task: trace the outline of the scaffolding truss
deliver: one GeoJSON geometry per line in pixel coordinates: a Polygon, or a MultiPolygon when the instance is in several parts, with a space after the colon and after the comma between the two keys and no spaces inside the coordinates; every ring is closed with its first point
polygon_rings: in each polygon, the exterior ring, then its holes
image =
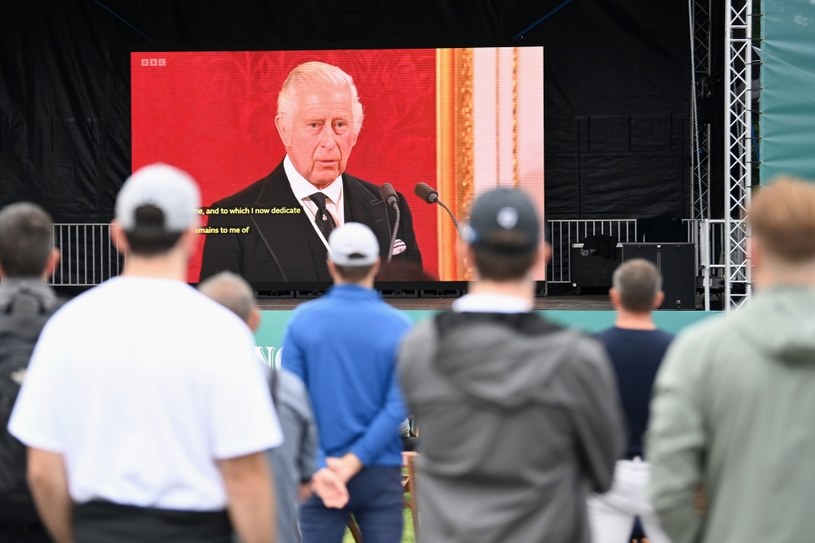
{"type": "Polygon", "coordinates": [[[752,177],[751,141],[752,113],[752,0],[726,0],[725,29],[725,153],[724,161],[725,197],[724,219],[725,223],[725,243],[724,308],[728,310],[736,309],[749,299],[751,292],[751,270],[748,255],[749,226],[745,220],[751,197],[752,177]]]}
{"type": "Polygon", "coordinates": [[[711,0],[691,0],[689,4],[690,38],[691,52],[693,63],[691,74],[691,147],[691,164],[692,180],[690,184],[691,198],[691,208],[690,219],[699,221],[711,218],[710,209],[710,126],[709,119],[699,122],[699,101],[708,98],[711,92],[710,86],[712,69],[711,60],[711,0]]]}

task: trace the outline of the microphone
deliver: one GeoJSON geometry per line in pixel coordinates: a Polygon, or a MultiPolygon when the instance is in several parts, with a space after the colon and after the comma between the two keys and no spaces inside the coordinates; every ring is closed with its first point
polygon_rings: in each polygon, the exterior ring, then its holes
{"type": "Polygon", "coordinates": [[[389,183],[385,183],[379,187],[379,194],[383,201],[394,208],[396,213],[396,218],[390,241],[387,259],[387,263],[391,263],[401,218],[401,212],[398,203],[399,197],[393,186],[389,183]]]}
{"type": "Polygon", "coordinates": [[[420,182],[415,186],[414,191],[416,195],[426,202],[430,204],[436,203],[439,199],[437,191],[424,182],[420,182]]]}
{"type": "Polygon", "coordinates": [[[398,195],[395,190],[393,186],[389,183],[385,183],[379,187],[379,192],[380,196],[387,204],[392,206],[398,203],[398,195]]]}
{"type": "Polygon", "coordinates": [[[452,220],[458,233],[461,237],[461,230],[458,222],[454,215],[447,205],[440,199],[437,191],[427,184],[422,181],[415,186],[414,191],[416,195],[429,204],[437,204],[445,210],[452,220]]]}

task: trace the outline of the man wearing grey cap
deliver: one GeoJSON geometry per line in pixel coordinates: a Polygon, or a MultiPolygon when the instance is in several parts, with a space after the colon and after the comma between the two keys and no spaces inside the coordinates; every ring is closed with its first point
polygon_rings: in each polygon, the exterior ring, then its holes
{"type": "Polygon", "coordinates": [[[620,406],[609,361],[599,345],[582,334],[548,322],[533,311],[535,285],[532,269],[547,256],[548,248],[539,238],[539,220],[530,198],[518,190],[498,189],[483,193],[473,204],[470,220],[459,248],[462,257],[474,265],[476,276],[468,293],[454,303],[452,309],[418,325],[404,341],[399,354],[399,373],[407,404],[422,434],[423,451],[417,462],[417,485],[421,540],[451,543],[488,543],[511,541],[588,543],[590,538],[586,509],[587,493],[607,491],[611,483],[614,465],[623,448],[624,436],[620,406]]]}
{"type": "Polygon", "coordinates": [[[241,319],[184,283],[187,264],[195,246],[196,209],[200,206],[198,187],[188,174],[170,166],[159,164],[141,168],[126,181],[118,196],[111,237],[126,256],[123,274],[88,291],[64,306],[47,324],[34,351],[25,380],[11,416],[9,431],[29,447],[28,479],[38,510],[56,542],[119,543],[154,541],[231,543],[233,526],[245,543],[274,541],[274,500],[265,451],[281,443],[281,435],[262,369],[253,357],[253,338],[241,319]]]}
{"type": "Polygon", "coordinates": [[[374,277],[378,271],[380,250],[376,237],[369,227],[359,223],[347,223],[330,232],[328,268],[335,284],[322,298],[299,306],[290,321],[283,340],[282,366],[303,379],[311,398],[319,435],[318,468],[313,477],[313,486],[317,494],[302,505],[300,516],[303,543],[340,543],[351,513],[355,516],[365,543],[397,543],[401,541],[403,501],[401,483],[401,458],[402,444],[398,429],[406,414],[396,376],[396,350],[411,324],[407,317],[384,302],[373,288],[374,277]],[[348,487],[338,489],[334,483],[337,478],[348,487]]]}

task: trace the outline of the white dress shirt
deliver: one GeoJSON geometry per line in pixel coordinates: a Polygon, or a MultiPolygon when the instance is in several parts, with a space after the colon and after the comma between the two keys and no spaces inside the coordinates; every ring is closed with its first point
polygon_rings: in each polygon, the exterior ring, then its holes
{"type": "Polygon", "coordinates": [[[283,163],[285,172],[290,184],[292,191],[306,213],[315,231],[326,246],[328,247],[327,241],[323,236],[316,223],[317,205],[310,199],[311,195],[317,192],[321,192],[327,196],[326,209],[333,219],[337,227],[344,224],[344,209],[342,176],[337,177],[331,184],[321,190],[316,187],[302,176],[296,169],[287,154],[283,163]]]}

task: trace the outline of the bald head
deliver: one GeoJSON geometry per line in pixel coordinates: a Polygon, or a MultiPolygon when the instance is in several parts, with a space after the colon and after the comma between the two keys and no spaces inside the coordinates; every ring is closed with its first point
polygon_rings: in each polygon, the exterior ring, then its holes
{"type": "Polygon", "coordinates": [[[248,283],[241,277],[233,273],[225,271],[211,277],[199,284],[198,288],[200,292],[222,305],[237,315],[254,330],[257,326],[257,319],[258,309],[253,292],[248,283]]]}

